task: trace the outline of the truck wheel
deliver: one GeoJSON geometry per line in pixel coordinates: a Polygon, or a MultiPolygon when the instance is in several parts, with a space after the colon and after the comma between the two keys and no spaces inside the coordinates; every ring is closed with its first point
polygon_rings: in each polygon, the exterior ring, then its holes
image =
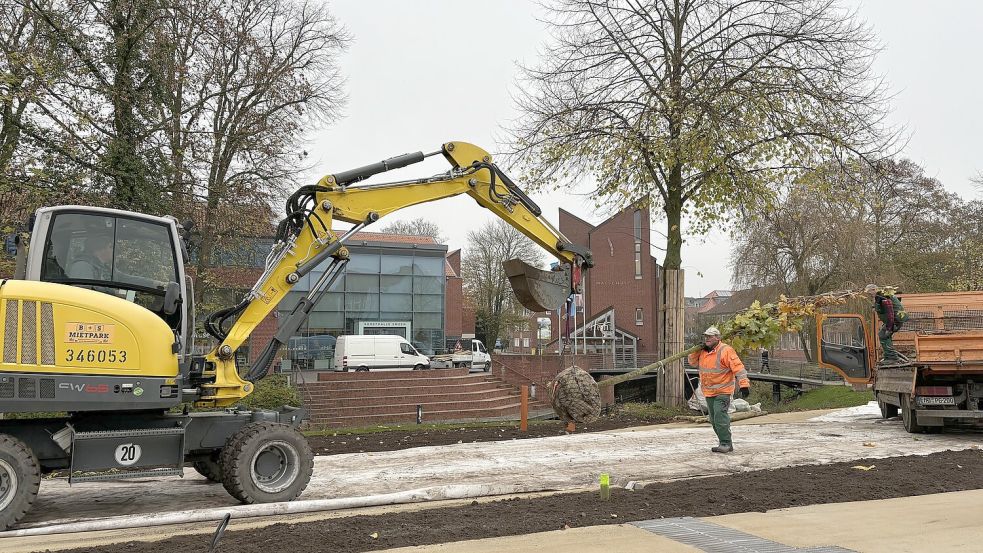
{"type": "Polygon", "coordinates": [[[7,530],[29,511],[38,494],[41,476],[38,460],[29,447],[20,440],[9,435],[0,434],[0,530],[7,530]]]}
{"type": "Polygon", "coordinates": [[[220,462],[224,470],[223,485],[230,495],[246,504],[290,501],[299,496],[309,483],[313,470],[313,453],[305,437],[292,426],[280,423],[261,422],[245,425],[229,439],[222,451],[220,462]]]}
{"type": "Polygon", "coordinates": [[[413,370],[419,371],[424,370],[427,368],[427,367],[421,364],[416,364],[418,365],[415,365],[413,370]]]}
{"type": "Polygon", "coordinates": [[[368,372],[369,370],[369,368],[364,366],[361,366],[356,369],[356,372],[368,372]]]}
{"type": "Polygon", "coordinates": [[[883,400],[877,399],[878,404],[882,418],[887,419],[892,418],[898,416],[899,410],[897,406],[888,403],[883,400]]]}
{"type": "Polygon", "coordinates": [[[222,470],[220,462],[220,452],[217,454],[205,459],[195,461],[193,464],[193,468],[200,474],[212,482],[222,482],[222,470]]]}
{"type": "Polygon", "coordinates": [[[901,410],[902,414],[903,428],[910,433],[919,433],[923,432],[923,428],[917,422],[916,413],[914,407],[914,398],[909,394],[901,394],[902,407],[901,410]]]}

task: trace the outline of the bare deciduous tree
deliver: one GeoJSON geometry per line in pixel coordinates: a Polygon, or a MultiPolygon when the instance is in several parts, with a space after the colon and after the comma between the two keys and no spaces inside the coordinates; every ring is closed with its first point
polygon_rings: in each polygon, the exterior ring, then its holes
{"type": "Polygon", "coordinates": [[[952,216],[959,211],[960,201],[936,180],[925,176],[922,169],[909,160],[897,162],[884,161],[871,168],[856,163],[848,164],[857,174],[849,174],[840,164],[830,164],[795,180],[776,200],[771,207],[742,217],[734,234],[735,247],[732,258],[733,282],[738,287],[767,286],[778,287],[785,295],[813,295],[836,289],[861,287],[870,282],[898,285],[905,291],[936,291],[948,288],[951,277],[945,266],[952,253],[952,216]]]}
{"type": "Polygon", "coordinates": [[[479,229],[468,233],[468,242],[462,262],[462,274],[466,298],[472,302],[476,309],[476,332],[490,349],[495,343],[505,330],[528,325],[522,306],[515,300],[507,277],[502,267],[502,262],[517,258],[537,267],[542,259],[542,249],[505,221],[497,220],[485,224],[479,229]]]}
{"type": "Polygon", "coordinates": [[[382,227],[381,231],[386,232],[400,234],[420,236],[428,236],[434,239],[438,243],[444,243],[446,239],[442,234],[439,224],[431,220],[422,217],[407,221],[395,221],[382,227]]]}
{"type": "Polygon", "coordinates": [[[206,268],[211,260],[211,248],[219,242],[215,220],[221,208],[249,207],[281,197],[297,185],[296,178],[304,168],[306,153],[299,144],[309,124],[334,121],[343,102],[342,81],[335,64],[337,54],[344,48],[348,37],[323,5],[307,1],[297,4],[284,0],[250,0],[245,2],[215,4],[217,20],[208,35],[208,45],[201,54],[208,69],[209,80],[204,97],[204,114],[187,124],[198,140],[194,145],[192,162],[198,166],[193,190],[204,199],[205,209],[199,265],[206,268]]]}

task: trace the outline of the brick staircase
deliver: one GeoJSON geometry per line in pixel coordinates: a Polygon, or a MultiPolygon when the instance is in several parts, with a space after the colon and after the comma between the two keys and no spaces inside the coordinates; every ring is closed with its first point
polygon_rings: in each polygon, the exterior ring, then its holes
{"type": "MultiPolygon", "coordinates": [[[[445,370],[329,373],[319,373],[317,382],[300,384],[300,394],[305,407],[310,411],[312,425],[333,427],[353,427],[397,423],[414,423],[417,419],[417,406],[422,405],[424,422],[494,419],[518,419],[520,410],[519,389],[488,373],[468,374],[467,369],[443,369],[445,370]]],[[[530,399],[530,416],[550,410],[548,403],[530,399]]]]}

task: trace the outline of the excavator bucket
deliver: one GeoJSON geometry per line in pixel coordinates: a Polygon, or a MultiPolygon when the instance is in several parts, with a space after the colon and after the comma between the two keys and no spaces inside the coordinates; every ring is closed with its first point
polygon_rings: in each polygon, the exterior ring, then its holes
{"type": "Polygon", "coordinates": [[[545,271],[534,267],[517,258],[503,262],[503,267],[518,301],[525,307],[533,312],[553,311],[561,307],[571,292],[571,277],[569,268],[564,267],[562,271],[545,271]]]}

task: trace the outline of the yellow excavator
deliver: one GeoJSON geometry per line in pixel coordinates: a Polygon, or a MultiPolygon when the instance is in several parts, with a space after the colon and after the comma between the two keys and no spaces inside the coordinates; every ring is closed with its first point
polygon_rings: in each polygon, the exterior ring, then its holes
{"type": "Polygon", "coordinates": [[[213,313],[203,324],[218,343],[207,355],[193,354],[195,316],[192,279],[186,273],[185,229],[175,219],[112,209],[80,206],[47,207],[36,211],[29,241],[22,250],[15,279],[0,281],[0,412],[6,415],[0,422],[0,530],[11,527],[32,507],[43,474],[64,470],[71,482],[183,474],[186,463],[212,481],[221,482],[231,495],[243,503],[289,501],[300,495],[312,477],[313,453],[298,428],[306,413],[286,406],[279,411],[248,411],[234,408],[268,372],[280,349],[302,326],[312,308],[342,273],[350,257],[344,241],[385,215],[408,206],[465,194],[496,214],[562,261],[560,271],[542,271],[514,259],[504,266],[520,303],[534,312],[557,308],[580,287],[584,271],[593,265],[589,250],[572,243],[542,218],[541,210],[492,160],[488,152],[465,142],[449,142],[433,153],[416,152],[322,178],[317,184],[302,187],[291,195],[261,276],[239,304],[213,313]],[[277,334],[243,375],[233,354],[301,279],[317,267],[322,274],[286,317],[280,317],[277,334]],[[451,164],[449,171],[426,178],[376,184],[358,183],[377,174],[413,164],[440,154],[451,164]],[[353,224],[348,231],[333,231],[334,220],[353,224]],[[188,405],[221,409],[189,412],[188,405]],[[51,413],[45,418],[17,417],[24,414],[51,413]]]}

